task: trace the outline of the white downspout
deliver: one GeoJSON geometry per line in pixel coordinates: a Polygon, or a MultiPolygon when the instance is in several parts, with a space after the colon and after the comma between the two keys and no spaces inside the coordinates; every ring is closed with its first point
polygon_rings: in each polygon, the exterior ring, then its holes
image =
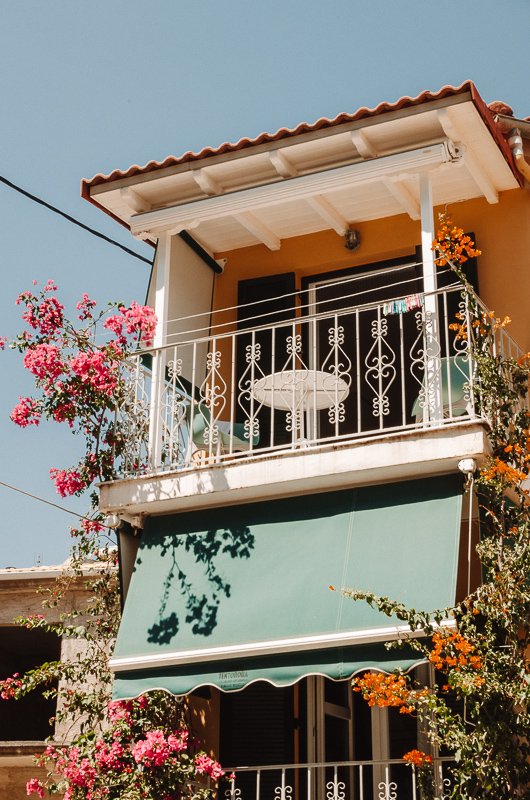
{"type": "Polygon", "coordinates": [[[521,132],[519,128],[515,127],[510,132],[508,140],[516,165],[518,169],[528,182],[530,182],[530,166],[524,157],[523,142],[521,132]]]}
{"type": "Polygon", "coordinates": [[[494,117],[494,122],[503,134],[508,136],[508,143],[511,149],[517,169],[525,178],[530,183],[530,165],[526,160],[524,156],[522,133],[523,131],[527,137],[530,137],[530,120],[519,120],[510,115],[497,113],[494,117]]]}

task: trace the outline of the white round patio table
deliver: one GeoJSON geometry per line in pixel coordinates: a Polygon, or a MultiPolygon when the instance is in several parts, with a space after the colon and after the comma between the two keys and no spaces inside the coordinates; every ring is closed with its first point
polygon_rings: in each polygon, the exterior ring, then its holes
{"type": "Polygon", "coordinates": [[[293,369],[273,373],[265,376],[255,381],[252,387],[252,395],[258,403],[268,406],[276,410],[287,411],[294,415],[301,411],[299,426],[295,426],[298,430],[298,438],[304,438],[303,421],[304,412],[326,409],[343,401],[349,393],[349,386],[344,379],[328,372],[314,369],[293,369]]]}

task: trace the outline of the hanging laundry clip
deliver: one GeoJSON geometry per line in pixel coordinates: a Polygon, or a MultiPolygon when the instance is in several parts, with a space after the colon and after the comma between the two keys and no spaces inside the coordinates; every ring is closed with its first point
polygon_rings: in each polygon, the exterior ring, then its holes
{"type": "Polygon", "coordinates": [[[388,315],[401,314],[423,307],[423,296],[418,294],[414,294],[403,298],[383,303],[382,312],[384,316],[388,315]]]}

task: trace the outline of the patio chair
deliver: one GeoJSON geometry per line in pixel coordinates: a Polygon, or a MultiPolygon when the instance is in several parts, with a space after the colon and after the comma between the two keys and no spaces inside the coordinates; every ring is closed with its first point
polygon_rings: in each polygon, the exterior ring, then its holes
{"type": "MultiPolygon", "coordinates": [[[[470,402],[465,396],[465,390],[469,382],[469,361],[463,356],[441,358],[442,403],[444,419],[451,415],[455,417],[471,414],[473,409],[470,402]],[[451,396],[449,392],[448,368],[449,370],[451,396]]],[[[421,395],[418,395],[412,407],[412,415],[417,423],[423,421],[423,408],[421,404],[421,395]]]]}

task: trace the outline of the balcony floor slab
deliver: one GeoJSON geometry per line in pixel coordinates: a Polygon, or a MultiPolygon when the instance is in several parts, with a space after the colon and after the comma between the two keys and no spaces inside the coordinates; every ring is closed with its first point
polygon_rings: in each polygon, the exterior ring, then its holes
{"type": "Polygon", "coordinates": [[[419,478],[455,472],[460,458],[474,458],[480,466],[490,453],[486,422],[468,421],[428,429],[416,430],[298,450],[227,461],[185,471],[143,475],[100,484],[100,508],[103,513],[117,512],[122,516],[162,514],[291,496],[299,494],[419,478]]]}

